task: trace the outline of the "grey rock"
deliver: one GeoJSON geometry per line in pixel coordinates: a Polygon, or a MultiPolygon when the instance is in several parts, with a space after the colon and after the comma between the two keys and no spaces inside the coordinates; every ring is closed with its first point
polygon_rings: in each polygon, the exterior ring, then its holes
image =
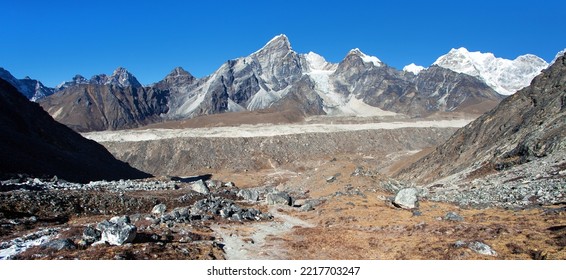
{"type": "Polygon", "coordinates": [[[455,242],[454,245],[455,248],[461,248],[467,245],[467,243],[463,241],[459,240],[455,242]]]}
{"type": "Polygon", "coordinates": [[[497,253],[488,245],[484,243],[477,241],[473,241],[475,242],[471,242],[468,244],[468,248],[469,248],[477,253],[484,255],[495,256],[497,256],[497,253]]]}
{"type": "Polygon", "coordinates": [[[258,201],[259,197],[259,193],[257,190],[243,189],[237,193],[237,196],[249,201],[256,202],[254,201],[258,201]]]}
{"type": "Polygon", "coordinates": [[[393,204],[398,207],[405,209],[412,209],[417,208],[417,204],[418,200],[417,195],[418,192],[416,188],[405,188],[400,190],[399,191],[395,197],[393,204]]]}
{"type": "Polygon", "coordinates": [[[458,214],[454,212],[449,212],[445,215],[444,220],[460,222],[464,220],[464,218],[458,214]]]}
{"type": "Polygon", "coordinates": [[[95,242],[101,239],[101,234],[100,230],[90,226],[88,226],[84,229],[83,233],[83,237],[82,240],[83,240],[88,244],[94,243],[95,242]]]}
{"type": "Polygon", "coordinates": [[[310,203],[306,203],[302,205],[299,209],[300,211],[305,212],[314,210],[314,206],[310,203]]]}
{"type": "Polygon", "coordinates": [[[130,224],[130,220],[128,216],[119,216],[111,218],[109,221],[104,221],[98,224],[97,223],[97,228],[101,233],[101,242],[106,242],[111,245],[122,245],[126,243],[131,243],[135,238],[137,233],[137,229],[134,225],[130,224]]]}
{"type": "Polygon", "coordinates": [[[151,214],[159,215],[163,215],[165,212],[167,208],[165,204],[161,203],[154,206],[151,212],[151,214]]]}
{"type": "Polygon", "coordinates": [[[207,195],[208,194],[210,193],[210,190],[202,180],[199,180],[197,181],[191,185],[191,189],[196,192],[207,195]]]}
{"type": "Polygon", "coordinates": [[[72,240],[68,239],[55,239],[57,240],[53,240],[41,245],[41,247],[46,248],[48,248],[58,250],[68,249],[69,250],[76,249],[76,247],[72,240]]]}
{"type": "Polygon", "coordinates": [[[266,199],[267,204],[270,205],[288,205],[288,206],[292,205],[292,199],[287,193],[283,192],[274,192],[276,193],[271,193],[267,194],[266,199]]]}

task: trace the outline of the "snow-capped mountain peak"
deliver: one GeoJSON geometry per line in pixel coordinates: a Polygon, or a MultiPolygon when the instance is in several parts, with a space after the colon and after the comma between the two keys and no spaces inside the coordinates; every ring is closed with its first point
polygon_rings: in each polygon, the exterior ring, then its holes
{"type": "Polygon", "coordinates": [[[304,57],[306,61],[306,65],[308,69],[307,72],[318,71],[334,71],[338,65],[327,62],[322,56],[318,54],[313,52],[309,52],[308,54],[304,55],[304,57]]]}
{"type": "Polygon", "coordinates": [[[357,56],[361,58],[365,63],[371,63],[378,67],[381,67],[383,64],[377,57],[373,56],[367,55],[360,50],[359,48],[355,48],[355,49],[350,50],[347,55],[348,56],[357,56]]]}
{"type": "Polygon", "coordinates": [[[282,34],[276,36],[269,41],[260,49],[252,54],[253,55],[257,55],[262,53],[283,52],[287,52],[292,51],[291,45],[286,35],[282,34]]]}
{"type": "Polygon", "coordinates": [[[451,49],[449,53],[439,57],[433,64],[460,73],[462,73],[477,77],[482,80],[497,92],[503,95],[510,95],[524,87],[529,85],[532,79],[539,74],[544,69],[549,65],[542,59],[534,55],[529,54],[520,56],[513,60],[495,57],[493,53],[482,53],[478,51],[471,52],[462,47],[457,49],[451,49]]]}
{"type": "Polygon", "coordinates": [[[413,75],[418,75],[422,70],[426,69],[425,67],[417,65],[413,63],[410,64],[405,66],[402,70],[405,72],[409,72],[415,74],[413,75]]]}

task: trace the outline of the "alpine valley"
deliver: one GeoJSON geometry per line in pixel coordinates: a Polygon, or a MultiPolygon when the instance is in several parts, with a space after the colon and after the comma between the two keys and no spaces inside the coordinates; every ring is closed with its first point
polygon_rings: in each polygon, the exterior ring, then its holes
{"type": "Polygon", "coordinates": [[[316,53],[296,53],[285,35],[278,35],[249,56],[228,60],[210,75],[199,78],[178,66],[160,81],[145,86],[127,69],[119,67],[111,75],[101,74],[88,78],[78,75],[52,89],[29,77],[18,79],[0,67],[0,259],[470,259],[566,259],[566,58],[562,50],[551,63],[529,53],[511,60],[463,48],[452,49],[428,67],[411,64],[399,70],[355,47],[338,63],[332,63],[316,53]]]}

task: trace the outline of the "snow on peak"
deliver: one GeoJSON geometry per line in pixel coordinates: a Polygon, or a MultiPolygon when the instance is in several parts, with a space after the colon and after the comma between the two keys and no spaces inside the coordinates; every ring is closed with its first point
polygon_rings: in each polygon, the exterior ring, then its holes
{"type": "Polygon", "coordinates": [[[285,34],[281,34],[276,36],[266,43],[265,46],[260,49],[256,53],[263,51],[261,50],[274,49],[280,49],[291,50],[291,46],[289,41],[286,35],[285,34]]]}
{"type": "Polygon", "coordinates": [[[337,65],[328,62],[321,56],[320,55],[313,52],[309,52],[308,54],[304,55],[304,57],[307,63],[308,69],[308,71],[333,71],[335,70],[337,65]]]}
{"type": "Polygon", "coordinates": [[[356,48],[349,51],[348,56],[351,55],[359,56],[365,63],[372,63],[376,66],[379,67],[383,65],[383,63],[376,57],[367,55],[357,48],[356,48]]]}
{"type": "Polygon", "coordinates": [[[456,72],[470,75],[478,78],[482,80],[497,92],[503,95],[510,95],[524,87],[528,86],[533,78],[539,74],[544,69],[549,65],[542,59],[534,55],[529,54],[520,56],[513,60],[495,57],[492,53],[471,52],[462,47],[457,49],[451,49],[449,53],[439,57],[433,64],[456,72]]]}
{"type": "Polygon", "coordinates": [[[566,54],[566,48],[562,50],[557,53],[555,57],[550,64],[554,64],[555,61],[560,57],[566,54]]]}
{"type": "Polygon", "coordinates": [[[402,70],[405,72],[409,72],[415,74],[413,75],[418,75],[422,70],[426,69],[425,67],[417,65],[413,63],[410,64],[405,66],[402,70]]]}

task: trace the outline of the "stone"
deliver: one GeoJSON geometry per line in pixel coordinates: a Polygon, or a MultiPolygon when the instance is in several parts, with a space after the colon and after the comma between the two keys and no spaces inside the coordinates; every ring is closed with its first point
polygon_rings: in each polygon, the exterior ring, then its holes
{"type": "Polygon", "coordinates": [[[473,242],[471,242],[468,244],[468,248],[469,248],[475,252],[483,255],[496,256],[497,256],[497,253],[488,245],[484,243],[477,241],[473,242]]]}
{"type": "Polygon", "coordinates": [[[41,245],[42,248],[48,248],[58,250],[68,249],[69,250],[76,249],[76,247],[73,241],[69,239],[55,239],[57,240],[53,240],[41,245]]]}
{"type": "Polygon", "coordinates": [[[336,177],[335,176],[331,176],[327,178],[326,177],[326,182],[329,183],[331,183],[335,181],[336,179],[336,177]]]}
{"type": "Polygon", "coordinates": [[[97,223],[97,228],[101,233],[101,242],[106,242],[111,245],[122,245],[126,243],[130,243],[136,238],[137,229],[134,225],[130,224],[129,216],[118,216],[112,218],[108,221],[104,221],[98,224],[97,223]]]}
{"type": "Polygon", "coordinates": [[[455,248],[460,248],[466,246],[467,243],[461,240],[459,240],[455,242],[454,245],[455,248]]]}
{"type": "Polygon", "coordinates": [[[161,203],[156,205],[155,205],[151,211],[151,214],[158,215],[160,216],[164,214],[167,208],[165,204],[161,203]]]}
{"type": "Polygon", "coordinates": [[[409,210],[417,208],[417,204],[418,200],[417,195],[417,189],[415,188],[406,188],[399,190],[395,197],[393,204],[398,207],[409,210]]]}
{"type": "Polygon", "coordinates": [[[210,190],[202,180],[199,180],[197,181],[191,185],[191,189],[196,192],[207,195],[210,193],[210,190]]]}
{"type": "Polygon", "coordinates": [[[266,197],[266,201],[268,205],[286,205],[290,206],[293,204],[292,199],[287,193],[283,192],[275,192],[273,193],[268,193],[266,197]]]}
{"type": "Polygon", "coordinates": [[[451,221],[453,221],[460,222],[464,220],[464,218],[458,214],[454,212],[449,212],[445,215],[444,220],[451,221]]]}
{"type": "Polygon", "coordinates": [[[243,189],[237,193],[237,196],[242,198],[246,200],[254,202],[259,200],[259,193],[257,190],[243,189]]]}
{"type": "Polygon", "coordinates": [[[314,210],[314,206],[310,203],[306,203],[302,205],[299,209],[299,211],[305,212],[314,210]]]}
{"type": "Polygon", "coordinates": [[[93,227],[89,226],[88,226],[84,229],[83,233],[83,237],[82,240],[83,240],[88,244],[90,244],[100,240],[101,236],[101,232],[97,229],[93,227]]]}

